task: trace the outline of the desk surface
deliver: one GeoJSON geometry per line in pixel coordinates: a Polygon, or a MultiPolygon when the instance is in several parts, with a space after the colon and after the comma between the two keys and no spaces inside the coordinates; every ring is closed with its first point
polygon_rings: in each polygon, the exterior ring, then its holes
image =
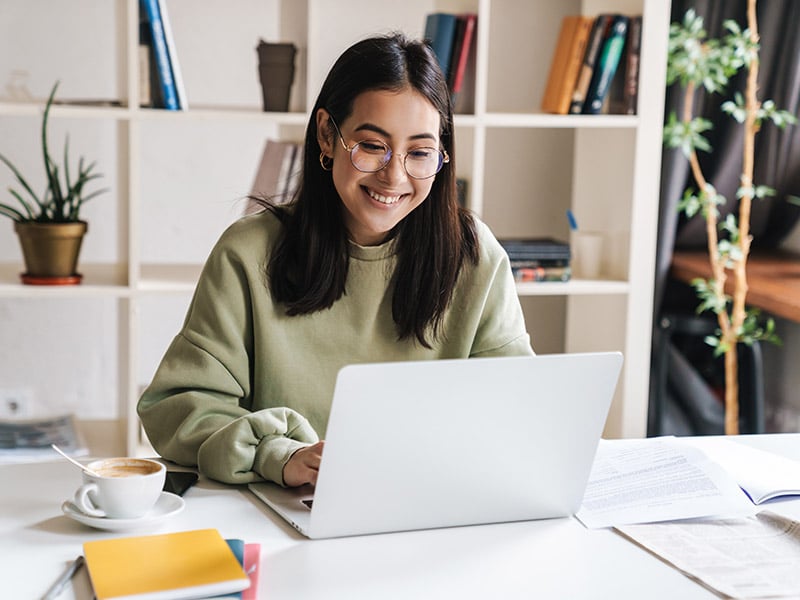
{"type": "MultiPolygon", "coordinates": [[[[800,323],[800,256],[783,252],[763,254],[753,252],[748,259],[747,270],[748,287],[747,304],[759,308],[772,315],[800,323]]],[[[707,253],[696,251],[678,251],[673,255],[671,273],[678,280],[689,283],[696,278],[710,278],[711,270],[707,253]]],[[[730,276],[726,282],[726,293],[733,293],[733,280],[730,276]]]]}
{"type": "MultiPolygon", "coordinates": [[[[82,542],[103,538],[215,527],[226,537],[262,543],[259,598],[281,599],[428,598],[659,598],[670,599],[717,598],[714,594],[611,530],[587,530],[575,519],[559,519],[310,541],[303,538],[245,490],[202,480],[186,494],[186,509],[155,530],[133,532],[126,534],[103,532],[79,524],[62,515],[60,505],[79,484],[80,474],[65,461],[0,467],[0,585],[3,597],[29,599],[40,597],[70,561],[82,552],[82,542]]],[[[800,460],[800,434],[774,434],[759,436],[740,436],[737,440],[800,460]]],[[[87,574],[84,569],[62,596],[63,600],[89,598],[87,574]]],[[[769,509],[800,519],[800,500],[769,502],[769,509]]]]}

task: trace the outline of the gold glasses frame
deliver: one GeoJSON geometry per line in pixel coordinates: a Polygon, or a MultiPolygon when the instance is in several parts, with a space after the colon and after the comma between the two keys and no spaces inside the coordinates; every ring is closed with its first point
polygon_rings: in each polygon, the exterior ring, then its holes
{"type": "Polygon", "coordinates": [[[442,150],[428,146],[421,146],[412,149],[408,152],[400,154],[395,152],[389,145],[382,141],[377,139],[368,139],[357,142],[351,146],[346,143],[338,125],[329,112],[328,114],[329,118],[335,129],[344,149],[349,155],[351,163],[358,171],[366,173],[373,173],[378,172],[384,169],[390,164],[392,157],[396,156],[402,159],[402,164],[405,172],[410,178],[418,180],[430,179],[439,173],[445,164],[450,162],[450,158],[446,150],[442,150]],[[422,150],[433,150],[439,157],[438,166],[432,174],[423,176],[416,176],[409,172],[407,161],[410,152],[422,150]],[[382,146],[385,150],[381,166],[374,169],[366,168],[357,164],[354,155],[355,151],[364,144],[373,144],[382,146]]]}

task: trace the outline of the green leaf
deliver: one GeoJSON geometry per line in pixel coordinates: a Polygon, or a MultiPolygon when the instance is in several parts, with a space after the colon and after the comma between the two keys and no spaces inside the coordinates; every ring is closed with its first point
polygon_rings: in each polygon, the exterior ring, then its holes
{"type": "Polygon", "coordinates": [[[12,172],[15,176],[18,181],[25,189],[39,206],[43,205],[42,204],[39,199],[25,179],[14,165],[4,156],[0,153],[0,159],[12,172]]]}

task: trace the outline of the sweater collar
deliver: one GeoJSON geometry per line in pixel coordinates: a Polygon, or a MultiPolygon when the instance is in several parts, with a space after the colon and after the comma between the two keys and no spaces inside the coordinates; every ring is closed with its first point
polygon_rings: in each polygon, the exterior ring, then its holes
{"type": "Polygon", "coordinates": [[[362,246],[350,240],[348,242],[350,257],[354,259],[368,261],[376,261],[383,260],[397,254],[397,247],[396,238],[393,238],[377,246],[362,246]]]}

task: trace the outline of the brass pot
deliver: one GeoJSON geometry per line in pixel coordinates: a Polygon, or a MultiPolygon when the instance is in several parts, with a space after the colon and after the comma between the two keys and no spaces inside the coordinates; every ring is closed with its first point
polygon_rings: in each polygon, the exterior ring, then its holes
{"type": "Polygon", "coordinates": [[[16,222],[14,227],[19,238],[26,269],[25,275],[32,277],[51,278],[72,277],[77,275],[77,263],[83,238],[88,228],[87,222],[82,221],[63,223],[16,222]]]}

